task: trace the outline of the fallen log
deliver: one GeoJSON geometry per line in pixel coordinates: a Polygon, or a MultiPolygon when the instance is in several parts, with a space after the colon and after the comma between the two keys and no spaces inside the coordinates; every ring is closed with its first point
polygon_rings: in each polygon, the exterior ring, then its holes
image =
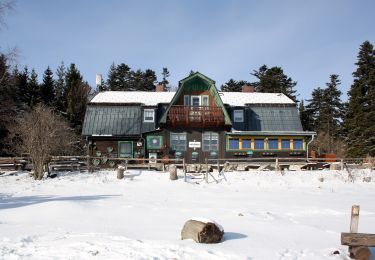
{"type": "Polygon", "coordinates": [[[222,240],[224,233],[223,228],[218,224],[211,220],[200,218],[194,218],[189,220],[185,223],[183,228],[181,232],[181,239],[192,239],[198,243],[218,243],[222,240]]]}

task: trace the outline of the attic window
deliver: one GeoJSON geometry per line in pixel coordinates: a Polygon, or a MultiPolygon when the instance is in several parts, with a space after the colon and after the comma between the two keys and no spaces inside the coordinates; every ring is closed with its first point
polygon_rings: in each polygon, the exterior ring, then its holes
{"type": "Polygon", "coordinates": [[[233,113],[234,122],[244,122],[244,117],[243,110],[234,110],[233,113]]]}
{"type": "Polygon", "coordinates": [[[152,122],[150,123],[154,122],[154,109],[145,109],[144,112],[144,122],[152,122]]]}

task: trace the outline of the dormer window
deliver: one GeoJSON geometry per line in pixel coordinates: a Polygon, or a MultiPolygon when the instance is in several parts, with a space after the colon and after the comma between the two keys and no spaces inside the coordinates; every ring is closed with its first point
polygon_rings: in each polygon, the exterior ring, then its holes
{"type": "Polygon", "coordinates": [[[243,112],[245,111],[241,110],[234,110],[233,113],[234,122],[244,122],[244,116],[243,112]]]}
{"type": "Polygon", "coordinates": [[[153,123],[154,122],[155,110],[153,109],[144,109],[144,122],[151,123],[153,123]]]}
{"type": "Polygon", "coordinates": [[[189,95],[184,95],[184,106],[189,106],[190,104],[189,99],[190,99],[189,95]]]}

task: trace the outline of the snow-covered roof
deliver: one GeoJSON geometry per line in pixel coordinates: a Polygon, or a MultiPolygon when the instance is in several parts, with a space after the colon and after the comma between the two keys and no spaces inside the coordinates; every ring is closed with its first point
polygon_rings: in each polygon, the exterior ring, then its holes
{"type": "Polygon", "coordinates": [[[281,93],[270,93],[250,92],[252,93],[244,92],[219,92],[222,100],[224,104],[227,104],[233,106],[244,106],[247,104],[294,104],[294,101],[285,95],[281,93]]]}
{"type": "MultiPolygon", "coordinates": [[[[160,103],[169,103],[172,99],[176,92],[159,92],[137,91],[105,91],[97,94],[91,101],[91,103],[141,103],[147,106],[155,106],[160,103]]],[[[223,103],[232,106],[244,106],[247,104],[294,104],[294,101],[287,97],[286,95],[278,93],[261,93],[255,92],[251,93],[235,92],[219,92],[223,103]]]]}

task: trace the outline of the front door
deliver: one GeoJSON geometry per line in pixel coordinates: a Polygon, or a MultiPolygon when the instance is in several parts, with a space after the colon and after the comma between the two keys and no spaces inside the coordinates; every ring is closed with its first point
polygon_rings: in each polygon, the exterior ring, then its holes
{"type": "Polygon", "coordinates": [[[203,163],[204,159],[202,153],[202,134],[199,132],[192,132],[187,135],[187,154],[186,156],[188,163],[203,163]]]}

